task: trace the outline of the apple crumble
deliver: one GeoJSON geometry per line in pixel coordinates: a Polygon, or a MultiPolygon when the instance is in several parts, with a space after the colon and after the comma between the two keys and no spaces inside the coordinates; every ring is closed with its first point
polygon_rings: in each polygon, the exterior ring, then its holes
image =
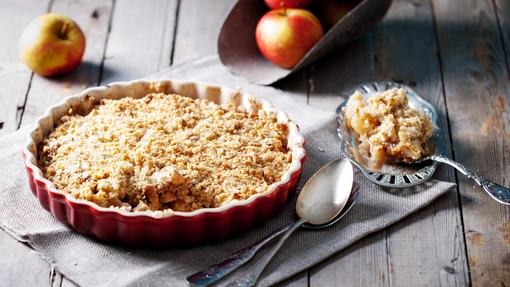
{"type": "Polygon", "coordinates": [[[424,113],[409,107],[406,92],[399,88],[393,88],[381,94],[375,94],[364,100],[361,93],[357,91],[351,96],[343,109],[346,126],[354,132],[359,142],[357,152],[370,162],[372,166],[380,166],[381,164],[403,162],[410,163],[429,153],[425,142],[431,137],[434,128],[430,118],[424,113]]]}
{"type": "Polygon", "coordinates": [[[219,105],[211,101],[158,93],[148,95],[140,99],[126,98],[118,100],[103,100],[86,115],[71,112],[57,121],[55,130],[38,146],[39,164],[44,176],[58,189],[71,194],[76,198],[91,201],[103,207],[112,207],[132,211],[181,211],[188,212],[203,208],[219,207],[233,200],[246,200],[252,195],[266,191],[270,185],[280,180],[282,176],[290,167],[292,153],[287,147],[287,124],[278,122],[275,114],[263,111],[258,103],[252,101],[250,109],[228,103],[219,105]]]}

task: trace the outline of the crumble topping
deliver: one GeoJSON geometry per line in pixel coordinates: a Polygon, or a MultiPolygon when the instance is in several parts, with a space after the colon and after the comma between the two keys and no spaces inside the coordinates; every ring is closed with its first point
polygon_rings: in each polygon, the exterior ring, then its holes
{"type": "Polygon", "coordinates": [[[361,93],[357,91],[351,96],[343,109],[345,121],[348,128],[354,131],[359,142],[357,152],[374,167],[380,167],[381,164],[402,162],[411,163],[428,154],[426,142],[431,136],[434,128],[430,118],[424,113],[409,107],[406,92],[400,88],[394,88],[381,94],[375,94],[364,100],[361,93]]]}
{"type": "Polygon", "coordinates": [[[275,114],[263,111],[254,101],[249,111],[241,105],[236,107],[230,103],[219,105],[210,101],[160,93],[148,95],[142,99],[125,98],[118,100],[103,100],[86,115],[69,113],[58,121],[55,130],[38,146],[39,164],[45,178],[53,182],[56,188],[71,194],[76,198],[91,201],[103,207],[112,207],[132,211],[153,211],[169,213],[176,211],[190,212],[198,209],[219,207],[235,199],[244,200],[255,194],[264,192],[272,184],[278,181],[289,168],[293,153],[287,148],[287,124],[278,122],[275,114]]]}

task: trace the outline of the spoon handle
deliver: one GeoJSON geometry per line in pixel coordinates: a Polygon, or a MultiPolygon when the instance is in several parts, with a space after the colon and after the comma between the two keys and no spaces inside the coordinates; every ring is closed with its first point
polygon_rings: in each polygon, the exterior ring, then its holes
{"type": "Polygon", "coordinates": [[[205,287],[214,283],[244,264],[251,259],[260,248],[273,239],[286,231],[294,225],[293,221],[276,230],[272,233],[252,245],[238,251],[233,254],[221,262],[210,266],[203,270],[187,277],[186,279],[191,286],[198,287],[205,287]]]}
{"type": "Polygon", "coordinates": [[[449,165],[455,168],[463,174],[469,178],[473,180],[480,186],[494,199],[500,203],[510,205],[510,189],[493,182],[483,177],[479,174],[475,172],[461,164],[450,159],[444,156],[435,154],[437,155],[432,155],[426,158],[438,161],[449,165]]]}
{"type": "Polygon", "coordinates": [[[305,220],[301,219],[292,224],[292,225],[273,247],[273,248],[266,253],[262,258],[243,275],[227,285],[227,287],[242,287],[253,286],[262,272],[285,241],[292,233],[306,222],[305,220]]]}

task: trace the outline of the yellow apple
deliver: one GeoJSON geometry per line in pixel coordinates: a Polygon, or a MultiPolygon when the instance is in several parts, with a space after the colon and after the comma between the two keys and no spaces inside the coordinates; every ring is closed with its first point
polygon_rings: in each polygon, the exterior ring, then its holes
{"type": "Polygon", "coordinates": [[[80,64],[85,50],[86,42],[84,34],[78,25],[71,19],[63,15],[53,13],[49,13],[40,16],[29,23],[22,33],[19,40],[18,47],[19,53],[22,60],[31,70],[40,75],[45,76],[49,76],[70,71],[80,64]]]}
{"type": "Polygon", "coordinates": [[[293,68],[323,36],[323,29],[318,19],[310,12],[304,9],[294,8],[284,9],[272,10],[263,15],[256,27],[256,43],[262,55],[275,64],[284,68],[293,68]]]}

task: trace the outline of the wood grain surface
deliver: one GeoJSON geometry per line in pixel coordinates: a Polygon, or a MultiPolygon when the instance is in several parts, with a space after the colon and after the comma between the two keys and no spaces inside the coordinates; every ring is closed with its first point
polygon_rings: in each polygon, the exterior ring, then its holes
{"type": "MultiPolygon", "coordinates": [[[[439,121],[451,157],[504,186],[510,186],[510,0],[393,0],[389,12],[377,27],[356,41],[335,51],[306,68],[273,85],[277,88],[297,94],[296,100],[326,111],[333,111],[345,98],[352,87],[363,82],[389,80],[400,82],[410,86],[439,110],[439,121]]],[[[14,131],[22,125],[29,124],[47,108],[67,96],[92,86],[139,78],[173,65],[199,57],[217,53],[217,38],[222,22],[235,0],[150,0],[0,0],[0,136],[14,131]],[[46,78],[35,75],[18,59],[17,42],[22,30],[33,18],[47,12],[67,14],[78,23],[86,35],[87,47],[83,63],[75,70],[67,74],[46,78]]],[[[434,178],[458,183],[458,187],[448,192],[420,211],[389,227],[364,238],[321,263],[277,285],[285,286],[510,286],[510,207],[498,204],[471,181],[449,167],[440,166],[434,178]]],[[[0,230],[0,286],[77,286],[57,271],[39,254],[0,230]]]]}

